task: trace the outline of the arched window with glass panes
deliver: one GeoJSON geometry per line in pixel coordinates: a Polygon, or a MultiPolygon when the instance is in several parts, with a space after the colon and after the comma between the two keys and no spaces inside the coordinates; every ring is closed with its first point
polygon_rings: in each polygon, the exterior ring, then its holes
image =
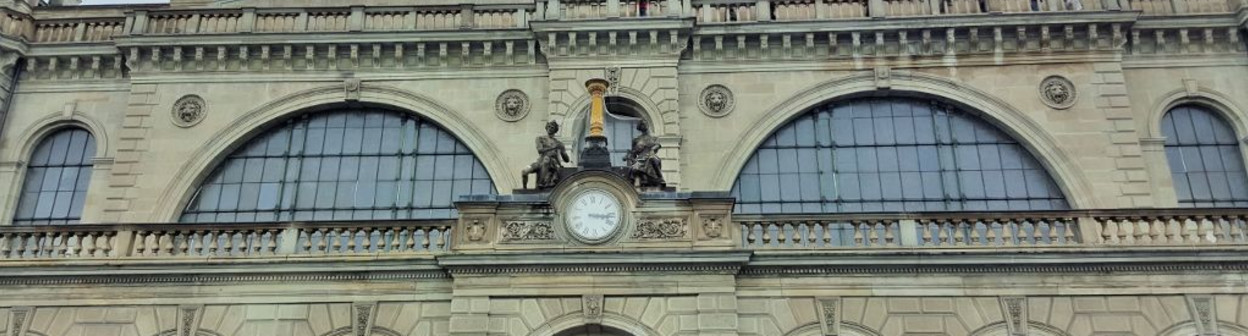
{"type": "Polygon", "coordinates": [[[479,159],[456,137],[432,122],[411,114],[380,108],[360,108],[335,110],[304,115],[291,119],[251,140],[230,154],[198,188],[180,218],[184,222],[239,222],[410,219],[445,219],[457,216],[453,202],[463,195],[496,193],[494,185],[479,159]]]}
{"type": "Polygon", "coordinates": [[[1238,137],[1229,123],[1214,111],[1202,106],[1187,104],[1173,108],[1162,117],[1161,130],[1165,138],[1165,150],[1179,206],[1184,207],[1248,207],[1248,179],[1238,137]]]}
{"type": "Polygon", "coordinates": [[[779,128],[759,146],[740,172],[731,193],[737,200],[735,212],[739,214],[794,214],[888,212],[1054,210],[1069,208],[1066,198],[1042,165],[1017,141],[975,115],[955,106],[932,100],[888,97],[857,99],[828,103],[814,108],[779,128]]]}
{"type": "Polygon", "coordinates": [[[82,128],[70,127],[57,130],[41,140],[36,146],[29,160],[13,222],[17,225],[73,224],[80,222],[91,177],[96,148],[96,144],[93,135],[82,128]]]}

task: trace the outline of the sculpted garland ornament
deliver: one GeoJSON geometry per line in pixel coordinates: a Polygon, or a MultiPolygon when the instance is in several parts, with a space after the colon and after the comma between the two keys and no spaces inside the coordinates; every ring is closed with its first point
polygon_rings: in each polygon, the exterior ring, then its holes
{"type": "Polygon", "coordinates": [[[524,118],[530,110],[530,104],[527,95],[522,91],[514,89],[510,89],[501,93],[496,100],[496,113],[497,117],[505,121],[512,122],[518,121],[524,118]]]}
{"type": "Polygon", "coordinates": [[[735,105],[735,100],[731,91],[723,85],[716,84],[709,86],[703,90],[698,100],[698,106],[703,113],[709,116],[717,118],[725,116],[730,113],[735,105]]]}
{"type": "Polygon", "coordinates": [[[1071,81],[1061,76],[1054,75],[1046,78],[1042,81],[1039,88],[1042,101],[1047,105],[1052,108],[1060,110],[1070,108],[1076,102],[1077,94],[1075,87],[1071,81]]]}
{"type": "Polygon", "coordinates": [[[173,106],[172,113],[172,120],[175,125],[181,127],[186,128],[194,126],[204,119],[206,112],[206,102],[200,97],[196,95],[186,95],[176,101],[173,106]]]}

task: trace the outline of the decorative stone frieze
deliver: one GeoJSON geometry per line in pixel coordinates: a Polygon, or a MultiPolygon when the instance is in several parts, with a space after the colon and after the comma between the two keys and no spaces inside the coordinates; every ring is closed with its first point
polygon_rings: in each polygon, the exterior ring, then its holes
{"type": "Polygon", "coordinates": [[[717,118],[725,116],[731,112],[735,106],[735,98],[731,90],[723,85],[715,84],[707,87],[701,92],[698,102],[698,106],[703,113],[709,116],[717,118]]]}
{"type": "Polygon", "coordinates": [[[192,127],[198,124],[206,117],[207,109],[207,105],[203,98],[197,95],[186,95],[176,101],[173,106],[171,120],[177,126],[184,128],[192,127]]]}
{"type": "Polygon", "coordinates": [[[500,119],[505,121],[512,122],[522,120],[528,113],[531,107],[528,95],[522,91],[517,89],[510,89],[502,92],[496,99],[495,106],[496,116],[500,119]]]}
{"type": "Polygon", "coordinates": [[[634,232],[630,237],[634,239],[651,240],[681,239],[687,237],[687,221],[683,218],[663,218],[661,219],[644,219],[638,222],[634,232]]]}
{"type": "Polygon", "coordinates": [[[502,239],[505,242],[540,241],[554,240],[554,230],[550,221],[507,221],[503,228],[502,239]]]}
{"type": "Polygon", "coordinates": [[[1042,80],[1039,86],[1039,95],[1042,101],[1048,106],[1054,109],[1067,109],[1074,105],[1078,96],[1077,90],[1074,84],[1069,80],[1063,76],[1053,75],[1042,80]]]}
{"type": "Polygon", "coordinates": [[[86,80],[119,79],[128,77],[128,73],[122,68],[125,63],[123,56],[114,52],[110,54],[92,54],[45,56],[25,56],[25,64],[21,76],[21,80],[86,80]]]}

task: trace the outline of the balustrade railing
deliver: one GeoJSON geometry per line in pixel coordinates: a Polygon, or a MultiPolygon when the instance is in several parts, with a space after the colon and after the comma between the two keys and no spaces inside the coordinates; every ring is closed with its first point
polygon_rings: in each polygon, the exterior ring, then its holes
{"type": "Polygon", "coordinates": [[[734,219],[739,227],[742,247],[757,249],[865,249],[902,248],[1017,248],[1040,247],[1120,247],[1248,244],[1248,210],[1234,209],[1207,209],[1173,210],[1132,209],[1128,210],[1032,212],[1026,213],[936,213],[914,214],[871,214],[784,216],[739,215],[734,219]]]}
{"type": "Polygon", "coordinates": [[[256,258],[296,255],[422,254],[449,252],[454,220],[422,220],[418,221],[380,221],[337,223],[270,223],[202,225],[198,224],[22,226],[0,226],[0,260],[13,259],[21,260],[95,258],[256,258]]]}

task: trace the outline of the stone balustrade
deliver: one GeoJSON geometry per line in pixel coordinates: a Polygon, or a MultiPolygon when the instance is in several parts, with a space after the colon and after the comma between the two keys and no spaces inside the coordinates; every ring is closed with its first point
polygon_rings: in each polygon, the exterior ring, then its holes
{"type": "Polygon", "coordinates": [[[1031,213],[942,213],[920,214],[774,216],[737,216],[742,247],[752,249],[877,249],[900,248],[976,248],[1078,247],[1203,246],[1248,244],[1248,210],[1230,209],[1156,210],[1139,209],[1135,210],[1043,212],[1031,213]]]}
{"type": "Polygon", "coordinates": [[[531,20],[578,20],[647,17],[694,17],[699,24],[716,24],[762,22],[794,22],[823,20],[1002,13],[1125,10],[1139,11],[1144,15],[1172,15],[1230,13],[1241,6],[1240,0],[544,0],[530,6],[498,5],[425,6],[407,7],[270,8],[180,9],[139,10],[129,13],[130,17],[106,17],[60,18],[36,21],[26,14],[0,8],[0,34],[21,38],[34,43],[67,43],[100,42],[127,35],[148,35],[152,36],[257,33],[445,31],[472,29],[498,29],[527,28],[531,20]]]}
{"type": "Polygon", "coordinates": [[[449,251],[453,221],[434,220],[430,221],[379,221],[336,223],[271,223],[204,225],[166,224],[124,225],[0,226],[0,260],[27,260],[117,258],[268,258],[295,255],[321,255],[325,256],[403,254],[428,254],[449,251]]]}

